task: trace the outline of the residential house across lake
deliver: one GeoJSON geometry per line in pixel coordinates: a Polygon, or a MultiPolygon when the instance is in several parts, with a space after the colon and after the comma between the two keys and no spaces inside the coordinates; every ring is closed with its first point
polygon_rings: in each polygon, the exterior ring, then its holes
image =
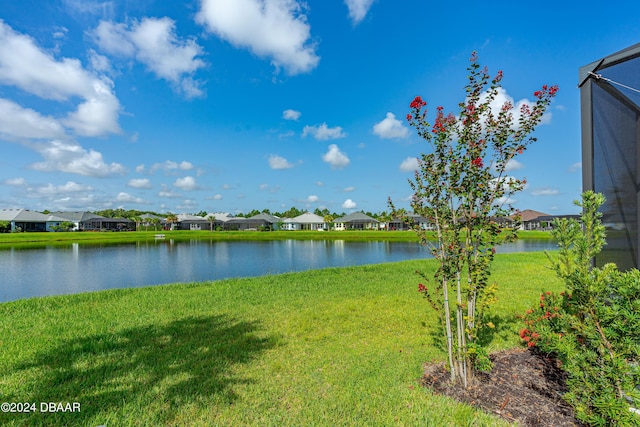
{"type": "Polygon", "coordinates": [[[10,232],[35,232],[54,231],[64,223],[73,223],[72,230],[83,231],[122,231],[135,229],[135,223],[129,219],[121,218],[108,218],[87,212],[54,212],[46,214],[34,211],[23,209],[0,209],[0,221],[7,221],[10,225],[10,232]]]}
{"type": "MultiPolygon", "coordinates": [[[[317,231],[334,230],[338,231],[349,230],[409,230],[418,227],[424,230],[433,230],[433,224],[427,219],[414,213],[386,221],[380,221],[362,212],[356,212],[328,221],[316,214],[307,212],[293,218],[282,218],[266,213],[262,213],[249,217],[235,217],[228,213],[212,213],[202,216],[187,214],[177,214],[173,219],[151,214],[144,214],[132,219],[122,218],[109,218],[89,212],[52,212],[47,214],[23,209],[0,209],[0,221],[10,223],[9,231],[58,231],[62,224],[73,225],[68,228],[75,231],[118,231],[170,229],[185,230],[232,230],[239,231],[260,230],[264,231],[281,230],[291,231],[304,230],[317,231]]],[[[532,210],[523,210],[520,214],[522,224],[520,228],[524,230],[547,230],[551,228],[553,219],[561,217],[580,217],[576,215],[551,215],[532,210]]]]}

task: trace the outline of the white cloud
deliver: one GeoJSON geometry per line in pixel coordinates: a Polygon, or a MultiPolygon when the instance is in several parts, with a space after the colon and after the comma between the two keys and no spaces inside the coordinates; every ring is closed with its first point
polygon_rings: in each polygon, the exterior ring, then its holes
{"type": "Polygon", "coordinates": [[[174,192],[167,186],[163,184],[161,190],[158,194],[159,197],[170,198],[176,198],[183,197],[179,194],[174,192]]]}
{"type": "Polygon", "coordinates": [[[204,67],[205,62],[196,57],[202,54],[202,48],[192,38],[181,39],[176,35],[175,22],[166,16],[162,18],[144,18],[140,21],[132,21],[131,25],[102,21],[93,32],[94,39],[101,49],[111,54],[126,57],[134,57],[149,68],[155,75],[174,84],[174,88],[189,98],[203,95],[200,86],[200,82],[193,80],[192,75],[200,68],[204,67]]]}
{"type": "Polygon", "coordinates": [[[65,27],[58,27],[53,31],[52,36],[55,39],[66,39],[68,31],[69,30],[65,27]]]}
{"type": "Polygon", "coordinates": [[[341,169],[347,166],[350,162],[350,161],[346,154],[339,150],[338,146],[335,144],[331,144],[328,148],[328,152],[322,156],[323,161],[330,164],[333,169],[341,169]]]}
{"type": "Polygon", "coordinates": [[[184,176],[186,177],[179,178],[174,182],[174,186],[181,189],[185,191],[195,190],[198,187],[194,178],[190,176],[184,176]]]}
{"type": "Polygon", "coordinates": [[[307,203],[315,203],[319,201],[319,197],[316,195],[309,195],[306,200],[307,203]]]}
{"type": "Polygon", "coordinates": [[[515,199],[511,197],[505,196],[503,196],[497,199],[497,203],[499,206],[510,205],[511,205],[517,202],[517,199],[515,199]]]}
{"type": "Polygon", "coordinates": [[[114,16],[114,1],[110,0],[109,1],[99,0],[63,0],[62,2],[71,14],[88,14],[96,16],[114,16]]]}
{"type": "MultiPolygon", "coordinates": [[[[519,120],[521,116],[521,109],[525,106],[532,109],[535,103],[525,98],[515,102],[513,97],[511,97],[503,87],[499,87],[496,96],[490,104],[491,110],[494,116],[497,116],[505,104],[507,103],[513,106],[512,112],[512,127],[517,128],[519,120]]],[[[541,119],[540,123],[541,125],[550,123],[552,116],[551,112],[547,111],[541,119]]],[[[488,95],[486,92],[481,95],[479,102],[481,103],[485,101],[488,95]]]]}
{"type": "Polygon", "coordinates": [[[180,81],[183,74],[189,74],[204,66],[204,62],[196,58],[203,50],[193,39],[179,40],[175,33],[175,21],[165,17],[160,19],[150,18],[145,18],[139,23],[133,24],[130,36],[137,49],[137,59],[146,64],[155,73],[160,77],[170,81],[180,81]]]}
{"type": "Polygon", "coordinates": [[[92,70],[99,72],[109,74],[113,73],[112,67],[109,59],[105,56],[99,54],[92,49],[89,49],[88,54],[89,63],[92,70]]]}
{"type": "MultiPolygon", "coordinates": [[[[187,161],[183,161],[179,163],[169,160],[167,160],[161,163],[154,163],[150,168],[149,172],[153,174],[158,170],[162,170],[166,172],[172,171],[177,169],[184,170],[190,170],[194,168],[193,164],[187,161]]],[[[144,163],[136,167],[136,171],[140,173],[144,172],[144,163]]]]}
{"type": "Polygon", "coordinates": [[[126,170],[123,165],[116,163],[108,164],[104,162],[103,157],[101,153],[93,150],[88,151],[76,143],[72,142],[65,142],[58,140],[54,140],[49,143],[37,145],[36,149],[45,159],[45,161],[33,164],[31,168],[41,171],[58,171],[77,174],[85,176],[100,177],[104,177],[117,174],[124,174],[126,170]]]}
{"type": "Polygon", "coordinates": [[[17,33],[9,26],[0,20],[0,83],[15,86],[27,92],[44,99],[65,102],[78,98],[82,100],[75,112],[69,113],[66,119],[60,120],[62,124],[72,128],[77,134],[84,136],[95,136],[120,132],[118,121],[120,105],[113,92],[113,83],[105,76],[98,76],[84,69],[79,59],[71,58],[56,59],[49,53],[39,48],[31,37],[17,33]]]}
{"type": "Polygon", "coordinates": [[[419,163],[418,158],[414,157],[407,157],[407,158],[403,160],[399,167],[399,169],[403,172],[411,172],[415,171],[419,169],[419,163]]]}
{"type": "Polygon", "coordinates": [[[282,133],[280,133],[278,134],[278,138],[281,139],[286,139],[295,136],[295,132],[290,130],[282,133]]]}
{"type": "Polygon", "coordinates": [[[0,81],[6,84],[13,85],[42,98],[63,101],[73,96],[82,95],[92,91],[91,87],[93,80],[91,75],[84,70],[78,59],[66,58],[58,61],[36,45],[34,40],[29,36],[17,33],[8,25],[0,20],[0,81]]]}
{"type": "Polygon", "coordinates": [[[125,23],[115,23],[107,21],[101,21],[96,29],[92,33],[93,38],[96,43],[102,50],[114,55],[125,57],[133,57],[136,52],[136,48],[130,36],[130,32],[125,23]]]}
{"type": "Polygon", "coordinates": [[[32,186],[28,187],[26,193],[26,197],[39,200],[41,205],[45,206],[49,209],[54,210],[95,210],[88,206],[103,206],[109,203],[105,200],[96,204],[96,197],[91,186],[77,183],[73,181],[69,181],[61,185],[55,185],[50,183],[46,185],[32,186]]]}
{"type": "Polygon", "coordinates": [[[373,127],[373,132],[381,138],[385,139],[396,138],[405,138],[409,136],[409,129],[403,125],[401,121],[397,119],[395,115],[391,112],[387,112],[385,119],[377,123],[373,127]]]}
{"type": "Polygon", "coordinates": [[[190,170],[194,168],[193,164],[187,161],[183,161],[177,166],[182,170],[190,170]]]}
{"type": "Polygon", "coordinates": [[[259,186],[260,190],[261,191],[265,191],[265,190],[272,194],[278,193],[281,189],[281,188],[279,185],[271,186],[267,184],[262,184],[259,186]]]}
{"type": "Polygon", "coordinates": [[[351,192],[355,191],[356,187],[354,186],[349,186],[343,189],[344,192],[351,192]]]}
{"type": "Polygon", "coordinates": [[[189,199],[184,199],[181,204],[177,205],[176,208],[182,210],[193,210],[196,206],[197,208],[197,203],[195,200],[189,199]]]}
{"type": "MultiPolygon", "coordinates": [[[[497,200],[498,204],[503,205],[509,205],[514,203],[518,201],[510,196],[512,196],[511,191],[509,187],[511,183],[514,183],[518,180],[515,177],[507,175],[499,179],[495,177],[491,182],[491,186],[497,186],[500,182],[505,195],[501,197],[497,200]]],[[[525,184],[523,189],[527,189],[529,184],[525,184]]]]}
{"type": "Polygon", "coordinates": [[[150,180],[146,178],[141,178],[139,179],[131,179],[129,180],[127,185],[130,187],[135,188],[143,188],[147,189],[152,187],[150,180]]]}
{"type": "Polygon", "coordinates": [[[295,0],[202,0],[200,10],[196,16],[196,21],[204,26],[211,32],[235,46],[248,49],[259,57],[269,58],[276,69],[283,68],[291,75],[308,72],[315,68],[320,60],[315,51],[315,45],[310,42],[310,29],[302,4],[295,0]]]}
{"type": "Polygon", "coordinates": [[[302,137],[306,137],[308,135],[312,135],[315,139],[320,140],[325,140],[342,138],[346,137],[346,133],[342,132],[342,127],[337,126],[330,129],[325,122],[321,125],[311,126],[306,125],[303,129],[302,137]]]}
{"type": "Polygon", "coordinates": [[[579,172],[583,171],[582,170],[582,162],[576,162],[569,167],[568,171],[572,173],[579,172]]]}
{"type": "Polygon", "coordinates": [[[45,186],[30,189],[33,193],[34,191],[40,195],[54,195],[58,196],[62,194],[83,192],[88,191],[92,191],[93,189],[91,186],[79,184],[73,181],[69,181],[62,185],[55,186],[51,183],[45,186]]]}
{"type": "Polygon", "coordinates": [[[321,187],[325,186],[324,185],[324,182],[320,181],[317,181],[316,184],[316,186],[321,187]]]}
{"type": "Polygon", "coordinates": [[[343,202],[342,207],[344,209],[352,209],[356,208],[357,204],[353,201],[350,199],[348,199],[343,202]]]}
{"type": "Polygon", "coordinates": [[[120,106],[118,99],[112,94],[113,84],[108,78],[93,81],[93,92],[86,95],[85,102],[81,103],[75,112],[71,112],[63,122],[66,125],[72,128],[78,134],[82,136],[98,136],[104,134],[108,131],[115,133],[121,132],[117,122],[120,106]]]}
{"type": "Polygon", "coordinates": [[[290,163],[287,159],[277,155],[273,154],[269,156],[268,161],[270,168],[278,170],[279,169],[288,169],[293,167],[294,165],[290,163]]]}
{"type": "Polygon", "coordinates": [[[520,162],[515,159],[512,158],[512,159],[508,161],[506,165],[504,170],[507,172],[518,170],[524,168],[524,165],[520,162]]]}
{"type": "Polygon", "coordinates": [[[59,121],[49,116],[44,116],[32,109],[24,108],[10,100],[0,98],[0,137],[11,139],[20,138],[28,138],[39,139],[43,138],[52,139],[65,137],[65,132],[63,127],[59,121]]]}
{"type": "Polygon", "coordinates": [[[301,112],[295,110],[289,109],[288,109],[283,111],[283,115],[282,117],[286,120],[294,120],[294,121],[298,120],[301,115],[301,112]]]}
{"type": "Polygon", "coordinates": [[[543,188],[538,188],[532,191],[532,195],[537,196],[551,196],[560,194],[560,192],[558,189],[547,187],[541,187],[543,188]]]}
{"type": "Polygon", "coordinates": [[[159,163],[155,163],[151,166],[150,170],[153,174],[156,170],[163,170],[167,171],[179,168],[177,162],[166,160],[165,162],[159,163]]]}
{"type": "Polygon", "coordinates": [[[19,178],[7,179],[4,182],[4,184],[12,186],[23,186],[27,184],[26,180],[24,178],[20,177],[19,178]]]}
{"type": "Polygon", "coordinates": [[[354,24],[356,25],[363,20],[371,6],[374,0],[345,0],[345,4],[347,5],[349,12],[349,16],[354,24]]]}
{"type": "Polygon", "coordinates": [[[224,197],[220,194],[216,194],[211,198],[214,200],[220,200],[224,197]]]}
{"type": "Polygon", "coordinates": [[[149,203],[147,202],[143,199],[124,192],[120,192],[116,197],[116,201],[119,202],[124,202],[140,204],[145,204],[149,203]]]}

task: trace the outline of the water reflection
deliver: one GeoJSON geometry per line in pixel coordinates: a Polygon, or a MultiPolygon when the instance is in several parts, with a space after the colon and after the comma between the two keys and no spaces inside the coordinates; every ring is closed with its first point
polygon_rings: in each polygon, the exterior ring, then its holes
{"type": "MultiPolygon", "coordinates": [[[[166,283],[206,281],[234,277],[255,276],[313,269],[390,262],[431,257],[429,249],[412,242],[366,242],[309,240],[259,241],[222,241],[188,240],[176,241],[168,239],[127,244],[78,244],[32,247],[25,249],[10,248],[0,251],[0,301],[9,301],[29,297],[83,292],[115,288],[136,287],[166,283]]],[[[501,246],[498,251],[503,253],[548,250],[556,249],[553,241],[520,240],[514,243],[501,246]]]]}

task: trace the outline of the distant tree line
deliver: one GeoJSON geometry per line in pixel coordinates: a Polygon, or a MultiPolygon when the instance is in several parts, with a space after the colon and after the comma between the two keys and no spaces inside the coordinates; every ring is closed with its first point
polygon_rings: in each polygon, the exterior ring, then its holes
{"type": "MultiPolygon", "coordinates": [[[[91,212],[107,218],[125,218],[133,220],[139,218],[143,215],[148,214],[164,218],[169,218],[173,219],[177,216],[171,212],[165,213],[158,213],[153,211],[127,210],[120,208],[115,209],[108,209],[91,212]]],[[[300,209],[296,207],[292,207],[282,212],[273,212],[268,209],[259,210],[253,209],[245,213],[235,213],[234,216],[248,218],[263,213],[269,214],[281,218],[293,218],[311,211],[304,209],[300,209]]],[[[316,208],[313,213],[323,218],[327,222],[331,222],[335,219],[346,215],[346,212],[332,212],[325,208],[316,208]]],[[[389,221],[391,218],[389,213],[385,211],[377,213],[361,210],[360,212],[380,221],[389,221]]],[[[210,214],[202,209],[201,211],[190,214],[205,218],[210,214]]],[[[47,214],[52,213],[48,209],[41,212],[47,214]]]]}

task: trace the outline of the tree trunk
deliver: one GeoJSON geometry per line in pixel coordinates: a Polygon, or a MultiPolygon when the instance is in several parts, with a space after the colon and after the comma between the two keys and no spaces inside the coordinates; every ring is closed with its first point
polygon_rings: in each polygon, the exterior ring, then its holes
{"type": "Polygon", "coordinates": [[[454,364],[453,348],[453,344],[450,309],[449,302],[448,283],[446,278],[442,278],[443,290],[444,305],[445,317],[445,326],[447,338],[447,344],[449,364],[451,375],[451,380],[453,383],[456,379],[457,374],[457,370],[454,364]]]}

